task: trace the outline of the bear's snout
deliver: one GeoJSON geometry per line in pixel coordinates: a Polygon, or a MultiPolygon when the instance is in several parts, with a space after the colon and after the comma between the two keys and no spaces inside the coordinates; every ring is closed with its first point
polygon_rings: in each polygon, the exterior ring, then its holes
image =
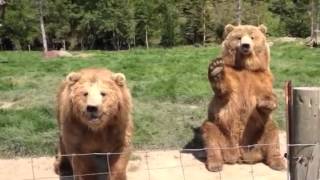
{"type": "Polygon", "coordinates": [[[87,106],[86,110],[87,108],[87,112],[92,113],[94,113],[98,111],[98,107],[96,106],[89,106],[91,105],[87,106]]]}
{"type": "Polygon", "coordinates": [[[241,44],[241,48],[244,49],[250,49],[250,44],[246,43],[245,44],[241,44]]]}
{"type": "Polygon", "coordinates": [[[252,40],[249,36],[245,35],[247,36],[243,36],[241,39],[240,44],[240,49],[243,54],[249,54],[251,51],[252,40]]]}
{"type": "Polygon", "coordinates": [[[86,110],[90,117],[91,118],[93,119],[98,118],[98,108],[99,107],[95,106],[88,105],[86,108],[86,110]]]}

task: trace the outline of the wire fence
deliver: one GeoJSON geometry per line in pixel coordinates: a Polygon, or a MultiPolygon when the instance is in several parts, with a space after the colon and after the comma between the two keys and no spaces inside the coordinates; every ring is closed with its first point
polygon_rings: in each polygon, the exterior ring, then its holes
{"type": "MultiPolygon", "coordinates": [[[[173,150],[145,151],[136,151],[132,153],[130,163],[134,161],[139,162],[136,166],[128,167],[127,174],[134,173],[136,172],[139,180],[146,180],[161,179],[161,177],[153,175],[157,171],[168,171],[167,173],[173,175],[164,179],[168,180],[172,179],[176,180],[181,179],[181,180],[198,179],[196,174],[209,174],[213,178],[211,179],[224,180],[225,175],[228,178],[224,172],[224,170],[212,173],[206,170],[204,160],[206,150],[227,150],[236,149],[251,150],[258,147],[271,146],[275,147],[282,144],[254,144],[253,145],[229,147],[217,148],[210,148],[188,149],[174,150],[173,159],[169,160],[163,159],[167,156],[166,153],[173,150]],[[191,157],[190,153],[195,155],[191,157]],[[154,160],[158,158],[158,162],[154,160]]],[[[97,153],[75,154],[65,154],[60,157],[68,157],[72,159],[75,157],[85,157],[89,156],[100,157],[105,157],[106,161],[104,162],[106,167],[105,171],[98,172],[68,175],[69,176],[60,176],[61,179],[75,180],[79,177],[97,176],[97,179],[110,179],[111,175],[112,175],[124,172],[109,172],[108,169],[111,169],[112,164],[110,164],[109,158],[115,155],[124,155],[132,152],[122,152],[120,153],[97,153]]],[[[243,171],[240,173],[245,174],[246,179],[256,180],[260,178],[258,173],[256,173],[255,167],[250,159],[242,159],[240,163],[246,164],[247,171],[243,171]]],[[[34,157],[31,157],[31,161],[32,178],[25,178],[25,180],[36,180],[55,179],[59,179],[59,176],[50,176],[36,175],[34,157]]],[[[315,146],[318,144],[283,144],[282,147],[286,146],[287,148],[294,147],[306,147],[315,146]]],[[[300,157],[291,157],[290,161],[299,161],[300,157]]],[[[284,158],[284,153],[281,156],[273,158],[284,158]]],[[[267,171],[270,173],[274,173],[277,171],[267,171]]],[[[236,177],[241,175],[234,174],[235,178],[236,177]]],[[[284,177],[285,180],[286,176],[283,171],[284,177]]]]}

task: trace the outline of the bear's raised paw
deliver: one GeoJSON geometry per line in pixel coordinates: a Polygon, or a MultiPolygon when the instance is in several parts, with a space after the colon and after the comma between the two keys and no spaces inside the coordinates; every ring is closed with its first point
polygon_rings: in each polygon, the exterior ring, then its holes
{"type": "Polygon", "coordinates": [[[208,75],[210,80],[214,80],[216,81],[221,79],[222,78],[222,74],[224,67],[224,63],[222,59],[223,58],[216,58],[216,59],[212,61],[209,65],[208,71],[208,75]]]}

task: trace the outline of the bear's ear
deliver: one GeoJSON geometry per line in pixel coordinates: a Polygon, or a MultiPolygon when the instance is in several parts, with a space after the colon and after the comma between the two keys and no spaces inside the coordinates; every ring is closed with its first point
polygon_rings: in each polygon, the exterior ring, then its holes
{"type": "Polygon", "coordinates": [[[115,73],[113,74],[112,75],[112,79],[120,86],[124,86],[126,81],[126,78],[124,74],[120,73],[115,73]]]}
{"type": "Polygon", "coordinates": [[[262,24],[258,26],[258,29],[265,34],[267,33],[267,27],[264,25],[262,24]]]}
{"type": "Polygon", "coordinates": [[[66,76],[66,81],[71,85],[75,84],[78,80],[79,82],[80,77],[81,79],[81,74],[80,73],[72,72],[70,73],[66,76]]]}
{"type": "Polygon", "coordinates": [[[227,24],[224,29],[225,36],[226,35],[228,34],[236,27],[231,24],[227,24]]]}

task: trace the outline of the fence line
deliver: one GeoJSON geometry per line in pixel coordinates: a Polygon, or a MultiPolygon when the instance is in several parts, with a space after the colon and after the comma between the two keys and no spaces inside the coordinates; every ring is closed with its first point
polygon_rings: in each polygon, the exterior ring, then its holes
{"type": "MultiPolygon", "coordinates": [[[[254,172],[252,162],[250,166],[251,168],[250,172],[251,174],[252,180],[256,179],[254,177],[254,172]]],[[[250,147],[248,147],[247,150],[250,151],[250,147]]]]}
{"type": "Polygon", "coordinates": [[[149,180],[151,179],[150,171],[148,157],[149,157],[148,152],[145,152],[145,156],[147,169],[148,177],[149,180]]]}
{"type": "MultiPolygon", "coordinates": [[[[135,151],[136,154],[144,154],[145,160],[146,168],[142,169],[143,171],[147,171],[147,180],[151,180],[151,171],[156,170],[171,169],[180,168],[183,180],[186,180],[185,167],[194,167],[199,165],[199,163],[185,164],[183,161],[182,153],[192,153],[204,151],[209,150],[224,150],[233,149],[246,148],[249,152],[252,148],[264,146],[268,146],[285,145],[278,143],[274,143],[272,144],[255,144],[243,146],[226,147],[218,148],[209,148],[187,149],[183,149],[179,150],[179,165],[174,166],[160,167],[156,167],[150,168],[149,159],[149,153],[153,151],[135,151]]],[[[73,178],[87,176],[91,176],[106,175],[110,178],[112,174],[122,173],[124,172],[111,172],[110,156],[115,155],[120,155],[128,153],[131,153],[131,151],[125,151],[127,152],[105,153],[92,153],[74,154],[70,154],[56,155],[64,157],[68,156],[72,158],[72,161],[75,156],[80,156],[99,155],[107,157],[107,167],[110,172],[106,171],[106,172],[89,173],[83,174],[76,174],[68,176],[59,176],[62,178],[73,178]]],[[[32,179],[27,180],[37,180],[52,179],[57,178],[57,176],[53,177],[36,177],[34,167],[34,163],[33,161],[34,157],[31,157],[32,179]]],[[[251,174],[251,180],[255,180],[254,168],[251,160],[247,159],[242,159],[239,163],[243,162],[244,163],[250,163],[250,169],[249,173],[251,174]]],[[[288,147],[315,146],[318,144],[285,144],[288,147]]],[[[222,180],[223,178],[221,172],[219,170],[219,179],[222,180]]],[[[284,156],[272,157],[275,158],[284,158],[284,156]]],[[[300,157],[293,157],[293,159],[298,160],[300,157]]]]}
{"type": "Polygon", "coordinates": [[[33,158],[31,158],[31,160],[32,172],[33,180],[35,180],[35,175],[33,162],[33,158]]]}
{"type": "Polygon", "coordinates": [[[179,154],[179,160],[181,167],[183,178],[183,180],[187,180],[185,178],[184,165],[183,166],[181,151],[179,154]]]}
{"type": "MultiPolygon", "coordinates": [[[[105,172],[100,172],[96,173],[89,173],[78,175],[62,176],[59,177],[63,178],[73,178],[77,177],[92,176],[104,175],[113,174],[122,173],[120,172],[111,172],[113,173],[105,172]]],[[[181,165],[177,166],[169,166],[156,168],[142,169],[144,171],[161,170],[172,169],[176,169],[181,168],[181,165]]],[[[28,179],[30,178],[23,179],[26,180],[37,180],[52,179],[57,178],[60,176],[56,175],[58,176],[50,177],[40,177],[33,179],[34,178],[28,179]]],[[[191,164],[189,165],[182,165],[185,167],[196,167],[200,164],[191,164]]],[[[220,179],[222,179],[221,172],[216,172],[220,174],[220,179]]],[[[149,180],[151,179],[151,176],[149,176],[148,179],[149,180]]],[[[183,175],[183,179],[185,179],[185,175],[183,175]]],[[[252,170],[248,171],[251,172],[251,171],[252,170]]]]}
{"type": "MultiPolygon", "coordinates": [[[[109,155],[111,154],[107,153],[106,157],[107,155],[107,160],[108,170],[111,171],[110,162],[109,155]]],[[[109,178],[110,180],[111,178],[111,174],[113,172],[110,172],[109,174],[108,172],[109,178]]]]}
{"type": "MultiPolygon", "coordinates": [[[[208,150],[226,150],[231,149],[248,148],[252,148],[260,146],[268,146],[283,145],[280,143],[273,143],[269,144],[259,144],[245,145],[229,147],[215,148],[202,148],[186,149],[182,149],[179,151],[184,152],[203,151],[208,150]]],[[[100,155],[119,155],[132,152],[131,150],[127,151],[121,152],[116,152],[98,153],[88,153],[70,154],[62,154],[56,156],[59,156],[64,157],[77,156],[81,156],[100,155]]],[[[304,146],[315,146],[318,144],[284,144],[289,147],[304,146]]],[[[145,150],[137,150],[139,151],[134,151],[135,153],[139,153],[152,152],[152,150],[147,151],[145,150]]],[[[154,149],[157,150],[162,150],[160,149],[154,149]]]]}

